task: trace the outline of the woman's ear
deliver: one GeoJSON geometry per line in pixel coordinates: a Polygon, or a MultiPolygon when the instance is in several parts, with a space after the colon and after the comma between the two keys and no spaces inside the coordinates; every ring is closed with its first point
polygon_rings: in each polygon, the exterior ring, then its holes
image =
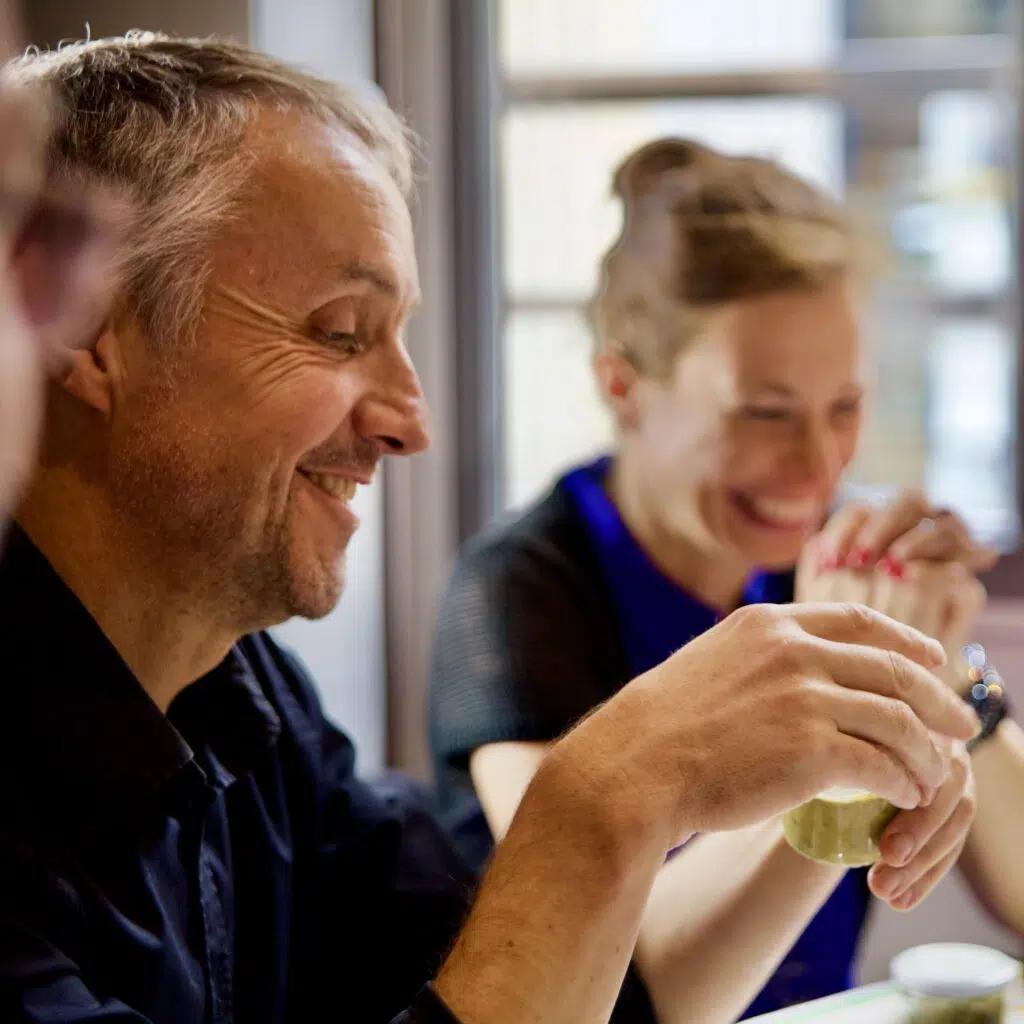
{"type": "Polygon", "coordinates": [[[121,374],[121,356],[118,336],[112,324],[104,325],[94,342],[87,348],[70,349],[61,354],[59,364],[53,370],[53,376],[57,384],[65,391],[104,416],[109,415],[114,403],[116,386],[121,374]]]}
{"type": "Polygon", "coordinates": [[[619,430],[625,431],[634,428],[637,424],[639,416],[639,393],[640,375],[631,362],[622,353],[609,349],[603,349],[594,357],[594,367],[601,396],[611,411],[619,430]]]}

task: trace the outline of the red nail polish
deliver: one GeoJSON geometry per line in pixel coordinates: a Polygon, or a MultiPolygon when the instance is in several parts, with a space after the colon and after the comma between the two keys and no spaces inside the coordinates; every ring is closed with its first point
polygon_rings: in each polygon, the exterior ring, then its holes
{"type": "Polygon", "coordinates": [[[867,548],[861,547],[856,547],[848,554],[847,563],[851,568],[858,569],[864,569],[871,563],[872,559],[871,553],[867,548]]]}
{"type": "Polygon", "coordinates": [[[902,579],[905,575],[905,568],[903,563],[889,555],[885,555],[879,564],[880,569],[892,578],[897,579],[902,579]]]}

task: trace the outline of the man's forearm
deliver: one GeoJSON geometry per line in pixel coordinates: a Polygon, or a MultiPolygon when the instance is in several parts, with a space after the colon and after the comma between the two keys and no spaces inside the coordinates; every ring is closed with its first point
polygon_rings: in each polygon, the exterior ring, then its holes
{"type": "Polygon", "coordinates": [[[1020,934],[1024,934],[1024,874],[1020,869],[1021,851],[1024,847],[1024,746],[1024,731],[1014,722],[1007,719],[1002,722],[995,733],[978,748],[972,759],[977,789],[977,812],[960,865],[979,898],[1005,925],[1020,934]]]}
{"type": "Polygon", "coordinates": [[[728,1024],[752,1001],[807,924],[843,877],[844,869],[814,863],[798,855],[786,844],[777,820],[741,831],[700,836],[663,868],[656,881],[643,919],[635,960],[663,1024],[728,1024]]]}
{"type": "Polygon", "coordinates": [[[609,1018],[629,963],[647,896],[670,843],[650,831],[638,808],[620,800],[597,780],[576,778],[557,753],[540,768],[496,854],[465,928],[437,980],[435,989],[464,1024],[546,1024],[602,1022],[609,1018]]]}

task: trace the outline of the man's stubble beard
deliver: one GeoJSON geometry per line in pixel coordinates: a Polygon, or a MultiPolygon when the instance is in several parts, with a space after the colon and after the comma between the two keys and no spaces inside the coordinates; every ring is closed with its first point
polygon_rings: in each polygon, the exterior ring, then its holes
{"type": "Polygon", "coordinates": [[[118,519],[125,523],[127,534],[144,548],[144,557],[197,608],[207,609],[210,615],[244,633],[271,626],[294,616],[316,619],[326,616],[339,602],[344,583],[344,567],[305,567],[294,564],[289,526],[293,522],[294,498],[290,493],[281,519],[254,521],[250,515],[252,488],[243,484],[244,470],[228,465],[199,465],[179,438],[154,449],[154,433],[138,431],[121,446],[110,466],[111,489],[118,519]]]}

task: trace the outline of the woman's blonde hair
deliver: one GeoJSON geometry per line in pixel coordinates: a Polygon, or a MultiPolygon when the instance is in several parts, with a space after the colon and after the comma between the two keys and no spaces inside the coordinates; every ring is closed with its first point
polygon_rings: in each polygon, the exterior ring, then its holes
{"type": "Polygon", "coordinates": [[[601,263],[599,290],[589,309],[598,348],[620,352],[640,371],[658,376],[667,373],[679,352],[700,331],[710,315],[729,302],[784,291],[813,289],[868,268],[867,246],[839,204],[802,179],[767,159],[726,156],[690,139],[666,138],[648,143],[630,155],[613,174],[613,190],[623,203],[623,229],[601,263]]]}

